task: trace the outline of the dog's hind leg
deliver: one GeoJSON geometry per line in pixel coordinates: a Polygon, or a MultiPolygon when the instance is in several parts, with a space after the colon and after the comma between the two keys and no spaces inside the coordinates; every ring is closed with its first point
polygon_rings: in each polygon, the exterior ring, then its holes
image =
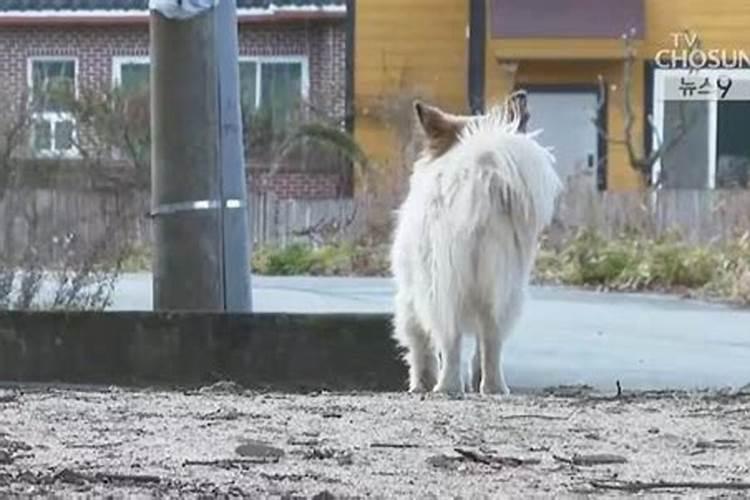
{"type": "Polygon", "coordinates": [[[481,379],[481,361],[480,346],[478,338],[472,358],[471,369],[471,390],[474,392],[478,392],[481,379]]]}
{"type": "Polygon", "coordinates": [[[440,344],[441,354],[441,365],[437,384],[433,392],[451,394],[461,394],[464,392],[463,375],[465,372],[462,362],[462,339],[457,330],[448,334],[441,333],[437,340],[440,344]]]}
{"type": "Polygon", "coordinates": [[[400,344],[407,348],[406,360],[409,367],[409,392],[427,392],[432,390],[435,385],[438,368],[436,354],[428,334],[418,323],[411,301],[405,299],[401,296],[397,296],[394,323],[394,336],[400,344]]]}
{"type": "Polygon", "coordinates": [[[481,376],[481,366],[479,350],[479,343],[478,338],[472,335],[470,338],[471,342],[466,346],[464,348],[468,356],[464,361],[465,365],[464,372],[464,378],[463,383],[465,392],[477,392],[479,389],[479,384],[481,376]]]}
{"type": "Polygon", "coordinates": [[[483,323],[482,333],[480,339],[481,372],[482,372],[480,387],[481,394],[509,394],[510,392],[504,378],[502,363],[502,351],[503,343],[495,321],[487,319],[483,323]]]}
{"type": "Polygon", "coordinates": [[[523,301],[523,291],[514,291],[498,317],[494,318],[489,314],[482,315],[482,329],[480,337],[482,374],[480,389],[481,394],[510,394],[510,390],[505,381],[503,362],[503,347],[504,343],[511,333],[520,315],[523,301]]]}

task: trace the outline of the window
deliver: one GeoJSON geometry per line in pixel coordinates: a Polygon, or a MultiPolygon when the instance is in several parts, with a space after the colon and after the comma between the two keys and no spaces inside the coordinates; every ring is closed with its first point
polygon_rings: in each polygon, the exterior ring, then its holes
{"type": "Polygon", "coordinates": [[[114,102],[113,108],[115,113],[120,113],[123,127],[122,134],[118,134],[118,144],[113,144],[110,150],[113,158],[117,160],[124,160],[141,165],[147,164],[150,153],[150,103],[148,97],[150,86],[150,59],[146,56],[121,56],[113,58],[112,73],[112,85],[117,98],[114,102]]]}
{"type": "Polygon", "coordinates": [[[113,61],[113,81],[114,87],[119,88],[128,94],[137,93],[148,90],[150,83],[150,65],[148,57],[116,57],[113,61]]]}
{"type": "Polygon", "coordinates": [[[240,97],[244,125],[250,129],[250,147],[266,147],[283,136],[288,129],[302,100],[308,96],[308,67],[306,57],[259,57],[257,58],[241,58],[239,66],[240,78],[240,97]]]}
{"type": "MultiPolygon", "coordinates": [[[[654,101],[655,145],[661,141],[667,146],[661,158],[654,167],[653,182],[657,185],[668,188],[699,189],[750,187],[750,145],[744,136],[750,127],[750,100],[737,100],[697,99],[681,100],[676,90],[683,87],[686,77],[696,81],[696,76],[685,70],[658,69],[655,74],[654,87],[654,101]]],[[[698,79],[715,82],[719,79],[731,78],[733,89],[747,89],[750,84],[750,70],[744,69],[718,70],[700,70],[698,79]]]]}
{"type": "Polygon", "coordinates": [[[76,96],[77,61],[72,58],[31,58],[29,62],[29,80],[33,123],[31,142],[33,153],[40,155],[52,155],[73,156],[78,153],[75,147],[76,129],[72,111],[73,100],[76,96]]]}

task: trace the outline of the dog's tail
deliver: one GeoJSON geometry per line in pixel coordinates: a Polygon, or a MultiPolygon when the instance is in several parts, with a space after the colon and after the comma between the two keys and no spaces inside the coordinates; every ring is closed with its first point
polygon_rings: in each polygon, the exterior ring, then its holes
{"type": "Polygon", "coordinates": [[[476,196],[473,201],[476,205],[473,211],[475,216],[495,217],[499,212],[508,214],[523,223],[531,226],[533,232],[538,232],[551,221],[557,200],[562,188],[562,183],[554,168],[555,158],[551,151],[539,144],[536,139],[538,132],[525,133],[518,131],[519,115],[509,110],[508,106],[502,106],[468,125],[461,136],[461,145],[467,156],[463,159],[474,165],[470,170],[470,188],[476,196]]]}

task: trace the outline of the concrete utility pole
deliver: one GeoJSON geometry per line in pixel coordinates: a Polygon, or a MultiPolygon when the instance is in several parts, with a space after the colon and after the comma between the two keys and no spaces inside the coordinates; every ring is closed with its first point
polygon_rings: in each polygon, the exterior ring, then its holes
{"type": "Polygon", "coordinates": [[[236,6],[234,0],[221,0],[216,7],[188,19],[171,19],[154,10],[151,15],[152,210],[155,246],[153,290],[154,310],[204,310],[250,312],[249,233],[247,211],[247,196],[239,99],[236,6]]]}

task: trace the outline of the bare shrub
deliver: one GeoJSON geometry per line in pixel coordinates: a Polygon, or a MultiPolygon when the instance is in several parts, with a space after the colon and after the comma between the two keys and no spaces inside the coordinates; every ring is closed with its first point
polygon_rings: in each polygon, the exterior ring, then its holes
{"type": "Polygon", "coordinates": [[[3,238],[0,247],[0,309],[103,309],[110,305],[114,286],[120,274],[121,264],[127,252],[127,234],[137,214],[135,199],[148,178],[148,127],[139,122],[133,101],[113,93],[81,91],[81,97],[68,105],[78,130],[75,146],[79,154],[74,160],[60,156],[35,157],[30,146],[34,116],[25,96],[15,100],[12,96],[4,96],[3,112],[0,117],[0,229],[3,238]],[[125,208],[112,212],[105,207],[89,210],[97,220],[74,220],[73,214],[59,213],[51,200],[65,193],[81,193],[81,199],[96,190],[102,191],[118,199],[125,208]]]}
{"type": "Polygon", "coordinates": [[[389,160],[377,166],[371,188],[362,192],[361,201],[365,208],[364,231],[366,243],[374,246],[387,244],[390,240],[394,218],[394,211],[400,204],[408,191],[411,169],[422,149],[425,139],[424,134],[415,119],[414,102],[418,100],[429,100],[430,96],[425,92],[402,83],[396,91],[382,95],[369,104],[364,112],[367,117],[384,127],[395,140],[395,150],[389,156],[389,160]]]}

